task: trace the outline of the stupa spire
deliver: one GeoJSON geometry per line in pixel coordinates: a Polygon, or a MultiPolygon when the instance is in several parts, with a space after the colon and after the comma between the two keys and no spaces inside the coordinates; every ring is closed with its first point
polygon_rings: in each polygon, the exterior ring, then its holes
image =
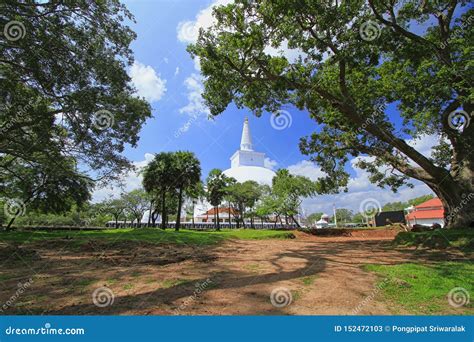
{"type": "Polygon", "coordinates": [[[249,151],[253,151],[253,147],[252,142],[248,121],[248,117],[246,117],[244,123],[242,133],[240,148],[240,150],[249,151]]]}

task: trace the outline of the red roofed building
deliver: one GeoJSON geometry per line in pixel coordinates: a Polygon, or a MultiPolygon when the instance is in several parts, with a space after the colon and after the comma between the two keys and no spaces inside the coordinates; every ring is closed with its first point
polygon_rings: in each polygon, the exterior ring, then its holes
{"type": "Polygon", "coordinates": [[[417,206],[406,209],[408,212],[406,219],[407,223],[411,226],[415,224],[430,226],[436,223],[444,227],[444,209],[441,200],[438,198],[433,198],[417,206]]]}
{"type": "MultiPolygon", "coordinates": [[[[219,222],[229,222],[229,213],[231,217],[231,220],[233,220],[235,215],[237,215],[237,211],[232,208],[224,207],[219,207],[218,211],[219,215],[219,222]]],[[[196,222],[215,222],[215,218],[217,213],[217,211],[213,206],[212,208],[208,210],[204,213],[195,217],[196,222]]]]}

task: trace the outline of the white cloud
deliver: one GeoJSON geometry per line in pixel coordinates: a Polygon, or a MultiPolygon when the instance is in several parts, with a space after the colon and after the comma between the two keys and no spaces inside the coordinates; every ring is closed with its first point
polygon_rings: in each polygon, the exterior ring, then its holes
{"type": "Polygon", "coordinates": [[[152,67],[143,64],[139,62],[135,62],[130,69],[130,77],[132,78],[132,82],[134,86],[137,90],[138,95],[144,98],[150,102],[159,101],[166,92],[166,80],[160,78],[160,77],[152,67]]]}
{"type": "Polygon", "coordinates": [[[295,62],[299,59],[300,55],[303,59],[307,55],[300,49],[292,49],[288,47],[288,41],[284,40],[281,45],[277,48],[270,46],[265,47],[264,52],[269,55],[275,57],[279,56],[284,57],[291,63],[295,62]]]}
{"type": "Polygon", "coordinates": [[[205,104],[203,99],[201,95],[204,89],[200,76],[196,74],[191,74],[184,82],[188,92],[187,96],[188,100],[188,104],[185,106],[179,109],[179,112],[186,114],[193,117],[204,116],[209,116],[210,112],[208,108],[205,104]]]}
{"type": "MultiPolygon", "coordinates": [[[[363,158],[369,161],[374,157],[359,157],[351,160],[351,165],[355,174],[349,181],[347,194],[343,192],[335,195],[317,195],[313,198],[303,200],[302,207],[306,215],[316,212],[323,212],[332,215],[334,203],[337,208],[345,208],[353,210],[355,213],[360,211],[361,202],[367,199],[374,199],[379,202],[381,206],[389,202],[394,202],[399,201],[403,202],[415,197],[430,193],[432,192],[425,184],[413,180],[414,188],[402,187],[397,194],[388,189],[382,189],[373,184],[369,181],[367,172],[356,167],[355,166],[357,159],[363,158]]],[[[305,176],[313,180],[325,175],[317,165],[307,160],[303,160],[293,165],[286,167],[292,174],[305,176]]]]}
{"type": "MultiPolygon", "coordinates": [[[[206,29],[212,26],[216,21],[212,14],[213,8],[217,6],[229,4],[235,2],[232,0],[215,0],[212,4],[198,13],[194,20],[179,22],[177,29],[177,34],[178,40],[184,43],[192,43],[196,42],[198,37],[200,28],[206,29]]],[[[264,52],[272,56],[284,56],[291,62],[295,62],[298,58],[300,56],[304,57],[306,55],[299,49],[291,49],[288,47],[288,43],[285,39],[282,43],[280,47],[276,48],[268,46],[264,49],[264,52]]],[[[194,66],[200,71],[198,64],[194,66]]],[[[195,61],[195,63],[199,63],[199,61],[195,61]]]]}
{"type": "Polygon", "coordinates": [[[215,20],[212,15],[213,7],[221,5],[226,5],[233,2],[233,0],[215,0],[210,6],[202,10],[196,15],[195,20],[187,21],[183,21],[178,24],[177,30],[177,34],[178,40],[184,43],[193,43],[197,40],[200,28],[208,28],[214,24],[215,20]]]}
{"type": "Polygon", "coordinates": [[[423,135],[415,139],[413,139],[407,140],[407,144],[414,148],[419,152],[425,156],[427,157],[431,157],[432,149],[434,146],[438,145],[440,140],[440,136],[439,136],[435,134],[431,135],[423,135]]]}
{"type": "Polygon", "coordinates": [[[317,165],[310,161],[306,160],[302,160],[296,164],[288,166],[287,168],[290,173],[294,175],[297,175],[306,177],[314,181],[321,177],[325,175],[317,165]]]}
{"type": "Polygon", "coordinates": [[[136,170],[128,172],[121,177],[120,183],[115,184],[95,190],[92,195],[92,202],[99,202],[109,198],[118,198],[122,192],[128,192],[142,187],[142,178],[141,172],[145,166],[149,164],[153,159],[154,155],[147,152],[144,156],[144,160],[135,162],[133,164],[136,170]]]}
{"type": "Polygon", "coordinates": [[[193,60],[195,70],[197,71],[201,71],[201,64],[200,59],[197,55],[193,60]]]}
{"type": "Polygon", "coordinates": [[[278,164],[278,162],[267,157],[267,158],[264,159],[264,167],[272,170],[276,170],[275,169],[278,164]]]}
{"type": "Polygon", "coordinates": [[[413,188],[403,187],[397,194],[387,189],[374,188],[373,190],[365,191],[355,191],[350,188],[348,192],[335,195],[318,195],[313,198],[303,200],[302,207],[307,215],[308,215],[314,212],[323,212],[332,216],[333,208],[334,203],[337,208],[346,208],[351,210],[355,213],[359,212],[361,208],[360,207],[364,200],[374,200],[382,206],[389,202],[403,202],[416,197],[427,194],[432,193],[430,189],[425,184],[418,184],[413,188]]]}
{"type": "Polygon", "coordinates": [[[177,76],[179,74],[180,70],[179,66],[178,68],[177,66],[175,70],[174,76],[177,76]]]}

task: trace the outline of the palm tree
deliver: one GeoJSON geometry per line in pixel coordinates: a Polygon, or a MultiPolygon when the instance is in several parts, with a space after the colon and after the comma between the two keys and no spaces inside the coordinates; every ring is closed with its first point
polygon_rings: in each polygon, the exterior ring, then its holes
{"type": "Polygon", "coordinates": [[[172,152],[162,152],[155,155],[154,159],[146,166],[143,175],[143,185],[146,192],[154,196],[159,196],[160,198],[162,222],[161,223],[161,228],[166,230],[167,218],[166,195],[173,183],[175,174],[172,172],[174,165],[174,157],[172,152]]]}
{"type": "Polygon", "coordinates": [[[174,166],[171,171],[175,175],[174,186],[178,192],[178,205],[176,222],[175,226],[175,230],[178,231],[180,227],[181,212],[183,200],[183,192],[191,188],[200,182],[201,172],[200,161],[195,157],[194,153],[187,151],[178,151],[173,154],[174,166]]]}

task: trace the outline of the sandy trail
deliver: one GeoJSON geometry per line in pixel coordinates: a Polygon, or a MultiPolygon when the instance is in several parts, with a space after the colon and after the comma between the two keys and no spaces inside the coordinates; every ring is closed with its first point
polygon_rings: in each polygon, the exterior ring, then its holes
{"type": "Polygon", "coordinates": [[[393,310],[377,298],[376,276],[363,270],[361,266],[365,264],[394,264],[404,262],[428,262],[437,258],[437,254],[417,251],[413,249],[394,249],[390,244],[393,234],[380,236],[338,237],[317,237],[296,232],[297,238],[292,240],[240,240],[228,241],[218,246],[189,246],[157,245],[138,243],[121,243],[105,248],[98,243],[85,246],[78,251],[44,243],[35,245],[35,250],[39,258],[24,259],[21,255],[3,271],[9,278],[0,285],[0,300],[5,303],[16,291],[18,284],[33,276],[33,282],[3,314],[136,314],[171,315],[175,314],[208,315],[348,315],[352,314],[373,315],[393,314],[393,310]],[[113,294],[113,304],[103,307],[93,305],[92,294],[99,287],[106,287],[109,303],[113,294]],[[280,289],[282,305],[272,305],[270,297],[274,289],[280,289]]]}

